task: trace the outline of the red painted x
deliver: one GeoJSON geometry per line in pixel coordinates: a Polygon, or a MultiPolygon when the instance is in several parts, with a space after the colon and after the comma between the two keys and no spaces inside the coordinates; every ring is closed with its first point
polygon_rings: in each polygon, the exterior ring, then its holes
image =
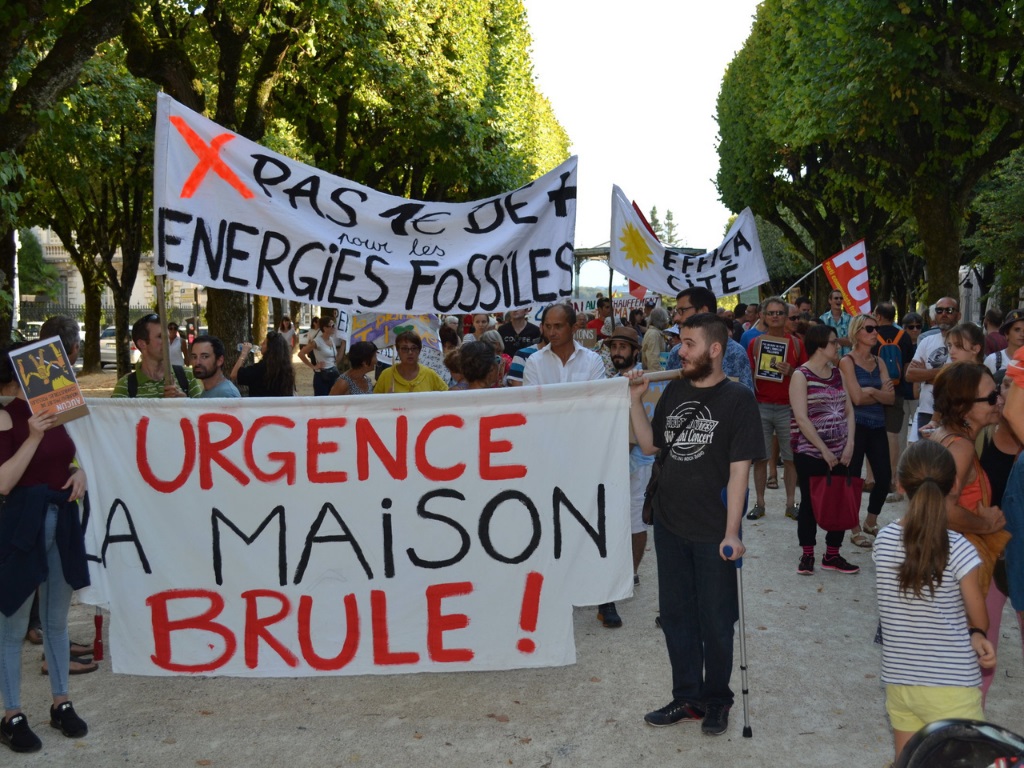
{"type": "Polygon", "coordinates": [[[183,186],[180,197],[191,198],[204,179],[208,171],[212,170],[238,192],[246,200],[255,196],[219,156],[220,148],[235,137],[232,133],[225,133],[215,137],[208,146],[203,141],[188,125],[182,117],[170,116],[170,121],[177,129],[186,142],[199,159],[197,164],[183,186]]]}

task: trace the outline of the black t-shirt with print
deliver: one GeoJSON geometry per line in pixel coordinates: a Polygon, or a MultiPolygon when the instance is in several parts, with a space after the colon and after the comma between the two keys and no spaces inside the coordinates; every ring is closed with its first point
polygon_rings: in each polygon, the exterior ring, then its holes
{"type": "Polygon", "coordinates": [[[714,387],[698,388],[685,379],[669,383],[656,407],[652,422],[655,444],[660,450],[697,408],[698,414],[675,440],[666,457],[659,479],[654,508],[659,520],[674,534],[693,541],[718,542],[725,536],[727,518],[724,491],[728,484],[730,464],[737,461],[764,459],[764,443],[758,407],[753,394],[744,386],[727,379],[714,387]]]}

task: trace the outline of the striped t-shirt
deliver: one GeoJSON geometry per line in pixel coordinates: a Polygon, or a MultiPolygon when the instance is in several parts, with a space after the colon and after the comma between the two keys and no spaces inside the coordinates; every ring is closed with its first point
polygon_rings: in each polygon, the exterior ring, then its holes
{"type": "Polygon", "coordinates": [[[982,682],[977,656],[971,646],[967,620],[959,583],[970,571],[981,564],[974,546],[959,533],[949,531],[950,553],[941,583],[933,597],[926,587],[920,599],[899,591],[897,573],[905,557],[902,526],[893,522],[881,529],[874,542],[872,557],[876,564],[876,595],[882,627],[883,645],[882,680],[887,684],[926,686],[978,686],[982,682]]]}

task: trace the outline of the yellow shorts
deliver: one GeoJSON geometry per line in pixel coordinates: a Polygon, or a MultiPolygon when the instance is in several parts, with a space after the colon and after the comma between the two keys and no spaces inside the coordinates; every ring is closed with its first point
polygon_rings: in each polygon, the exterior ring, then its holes
{"type": "Polygon", "coordinates": [[[939,720],[953,718],[984,720],[980,689],[976,687],[886,685],[886,707],[893,730],[913,733],[928,724],[939,720]]]}

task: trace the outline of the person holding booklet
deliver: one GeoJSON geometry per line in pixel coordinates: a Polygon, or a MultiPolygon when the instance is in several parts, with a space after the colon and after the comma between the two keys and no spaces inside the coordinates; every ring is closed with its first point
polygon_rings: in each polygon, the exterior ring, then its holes
{"type": "MultiPolygon", "coordinates": [[[[39,588],[42,630],[51,690],[50,725],[72,739],[87,735],[88,726],[76,713],[69,698],[69,657],[68,613],[73,592],[90,584],[78,503],[88,487],[85,471],[72,465],[76,452],[74,443],[52,409],[32,414],[6,349],[0,356],[0,394],[14,398],[0,410],[0,495],[7,496],[0,513],[0,619],[0,691],[4,700],[4,714],[0,724],[0,741],[16,752],[33,752],[41,749],[41,741],[31,729],[21,704],[21,647],[27,631],[34,592],[39,588]]],[[[67,353],[73,363],[79,349],[76,343],[67,353]]]]}
{"type": "Polygon", "coordinates": [[[799,510],[795,502],[797,478],[793,463],[790,426],[792,414],[789,402],[790,377],[796,368],[807,360],[806,350],[800,340],[784,331],[789,312],[787,303],[779,296],[765,300],[762,316],[768,331],[750,341],[747,351],[748,359],[754,378],[754,390],[760,413],[766,458],[754,464],[756,502],[747,515],[747,520],[758,520],[766,514],[765,493],[768,475],[768,457],[771,453],[772,438],[777,436],[784,469],[783,477],[786,494],[785,516],[798,520],[799,510]]]}

